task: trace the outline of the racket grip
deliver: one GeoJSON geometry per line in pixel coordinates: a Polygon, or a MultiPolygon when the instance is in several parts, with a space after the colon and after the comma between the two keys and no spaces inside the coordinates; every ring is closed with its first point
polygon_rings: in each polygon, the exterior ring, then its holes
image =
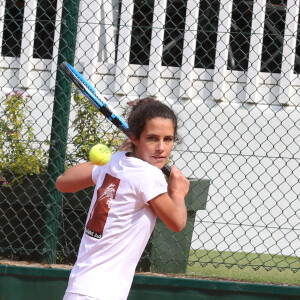
{"type": "Polygon", "coordinates": [[[171,171],[171,167],[167,165],[166,165],[161,169],[164,174],[168,177],[170,176],[171,171]]]}

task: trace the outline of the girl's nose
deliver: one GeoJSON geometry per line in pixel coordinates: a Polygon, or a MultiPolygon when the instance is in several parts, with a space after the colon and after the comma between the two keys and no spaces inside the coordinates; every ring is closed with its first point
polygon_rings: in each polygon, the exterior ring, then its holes
{"type": "Polygon", "coordinates": [[[156,150],[162,152],[164,151],[164,144],[163,140],[159,141],[158,141],[157,145],[156,150]]]}

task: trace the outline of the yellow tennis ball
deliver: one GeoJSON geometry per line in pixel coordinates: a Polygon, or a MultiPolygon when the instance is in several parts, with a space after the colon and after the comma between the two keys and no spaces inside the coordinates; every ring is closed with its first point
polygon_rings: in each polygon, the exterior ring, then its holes
{"type": "Polygon", "coordinates": [[[101,144],[96,144],[90,149],[89,154],[90,161],[97,165],[104,165],[110,161],[111,156],[111,152],[109,148],[105,145],[101,144]]]}

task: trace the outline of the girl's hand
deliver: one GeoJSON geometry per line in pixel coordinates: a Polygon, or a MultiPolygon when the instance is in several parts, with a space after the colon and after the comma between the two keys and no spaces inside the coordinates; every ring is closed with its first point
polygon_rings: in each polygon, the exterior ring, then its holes
{"type": "Polygon", "coordinates": [[[189,190],[190,184],[188,180],[176,166],[173,166],[171,170],[170,176],[168,179],[168,192],[171,197],[172,198],[177,196],[178,197],[185,198],[189,190]]]}

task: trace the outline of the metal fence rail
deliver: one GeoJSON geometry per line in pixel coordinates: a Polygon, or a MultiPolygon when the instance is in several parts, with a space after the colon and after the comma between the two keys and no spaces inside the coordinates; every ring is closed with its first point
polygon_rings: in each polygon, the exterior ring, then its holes
{"type": "Polygon", "coordinates": [[[188,199],[189,221],[184,233],[173,234],[158,223],[139,265],[142,270],[152,269],[183,272],[188,264],[237,265],[291,270],[295,272],[300,269],[300,204],[299,200],[300,156],[300,97],[298,92],[300,67],[299,4],[296,0],[245,1],[231,0],[190,0],[132,1],[50,0],[6,0],[0,4],[0,97],[0,180],[8,182],[0,187],[0,228],[3,236],[0,241],[0,256],[22,259],[43,260],[74,263],[85,221],[91,190],[63,196],[54,189],[55,178],[68,166],[86,160],[89,147],[100,140],[116,150],[123,137],[83,100],[70,84],[58,67],[66,59],[94,83],[98,88],[120,112],[126,110],[128,101],[145,96],[154,96],[172,106],[181,120],[180,134],[184,142],[177,146],[171,159],[193,183],[188,199]],[[271,259],[264,260],[264,255],[270,255],[271,259]]]}

